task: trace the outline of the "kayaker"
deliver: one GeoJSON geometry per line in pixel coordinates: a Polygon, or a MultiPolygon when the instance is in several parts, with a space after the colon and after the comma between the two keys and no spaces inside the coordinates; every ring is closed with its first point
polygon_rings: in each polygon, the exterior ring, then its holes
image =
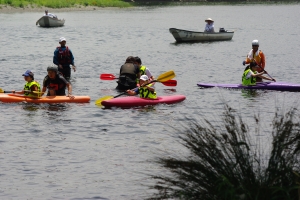
{"type": "Polygon", "coordinates": [[[39,91],[40,92],[41,92],[40,85],[38,82],[34,81],[34,76],[33,72],[30,71],[32,70],[28,70],[21,76],[24,76],[24,80],[26,81],[26,85],[25,83],[23,91],[19,92],[15,92],[15,93],[20,94],[24,94],[25,96],[32,97],[39,97],[40,95],[39,91]],[[34,93],[35,90],[38,93],[34,93]]]}
{"type": "Polygon", "coordinates": [[[120,71],[119,80],[117,81],[118,85],[116,88],[116,89],[121,90],[126,90],[135,88],[137,83],[136,80],[140,77],[139,68],[135,63],[135,58],[132,56],[128,56],[124,64],[121,66],[120,71]]]}
{"type": "Polygon", "coordinates": [[[44,16],[49,16],[49,17],[57,19],[57,16],[53,14],[48,12],[48,10],[45,10],[45,12],[44,16]]]}
{"type": "MultiPolygon", "coordinates": [[[[139,67],[139,71],[141,76],[143,75],[147,75],[149,77],[150,81],[153,80],[154,80],[154,78],[151,73],[149,69],[150,68],[145,67],[147,66],[142,65],[142,63],[141,59],[137,56],[136,58],[135,56],[135,64],[139,67]]],[[[137,83],[139,83],[139,81],[137,78],[137,83]]]]}
{"type": "Polygon", "coordinates": [[[43,86],[42,90],[43,94],[48,88],[48,91],[47,96],[64,96],[66,95],[65,90],[67,87],[68,91],[68,96],[73,99],[75,97],[73,96],[72,95],[72,87],[70,83],[71,82],[68,82],[58,70],[57,66],[49,66],[47,69],[48,75],[44,78],[43,82],[43,86]]]}
{"type": "Polygon", "coordinates": [[[274,79],[263,76],[262,75],[267,73],[266,71],[258,72],[257,71],[259,67],[256,62],[251,62],[250,65],[249,65],[246,67],[242,77],[242,85],[246,86],[255,85],[256,85],[256,83],[260,81],[257,81],[257,78],[258,77],[262,79],[264,79],[276,82],[276,80],[274,79]]]}
{"type": "MultiPolygon", "coordinates": [[[[257,70],[257,72],[262,72],[264,70],[265,66],[265,57],[264,53],[260,50],[258,50],[259,46],[259,41],[256,39],[252,41],[252,48],[248,54],[247,55],[246,60],[244,60],[242,64],[245,66],[245,65],[250,63],[250,62],[254,61],[260,66],[257,70]]],[[[258,77],[257,76],[257,81],[262,81],[262,79],[258,77]]]]}
{"type": "Polygon", "coordinates": [[[60,46],[55,49],[53,59],[53,63],[58,66],[58,71],[62,73],[65,78],[65,79],[69,81],[71,77],[71,71],[70,64],[75,73],[76,71],[76,67],[74,64],[74,58],[73,54],[71,50],[67,45],[66,47],[66,39],[63,37],[62,36],[59,40],[59,42],[60,46]]]}
{"type": "Polygon", "coordinates": [[[157,98],[155,90],[152,86],[154,85],[152,83],[148,84],[146,84],[150,82],[148,76],[146,75],[142,75],[139,80],[139,85],[140,83],[141,87],[136,88],[132,90],[127,90],[127,93],[132,96],[138,94],[139,94],[141,98],[146,98],[155,99],[157,98]]]}
{"type": "Polygon", "coordinates": [[[214,31],[214,20],[210,19],[212,18],[208,18],[204,21],[207,23],[205,27],[204,32],[208,32],[213,33],[214,31]]]}

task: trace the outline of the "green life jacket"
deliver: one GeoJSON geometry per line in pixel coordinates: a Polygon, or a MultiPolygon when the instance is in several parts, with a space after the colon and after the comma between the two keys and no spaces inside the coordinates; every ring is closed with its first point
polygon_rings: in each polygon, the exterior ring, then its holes
{"type": "MultiPolygon", "coordinates": [[[[140,87],[139,89],[139,93],[141,98],[146,98],[155,99],[157,98],[156,93],[157,92],[153,92],[148,89],[145,87],[140,87]]],[[[148,87],[151,87],[152,84],[149,84],[148,87]]]]}
{"type": "MultiPolygon", "coordinates": [[[[30,81],[32,82],[27,82],[24,86],[24,90],[30,90],[31,92],[31,88],[34,84],[35,85],[38,87],[38,92],[41,92],[40,85],[39,83],[35,81],[30,81]]],[[[39,96],[39,95],[32,93],[28,92],[24,92],[24,95],[30,97],[35,97],[39,96]]]]}
{"type": "MultiPolygon", "coordinates": [[[[256,77],[251,76],[251,77],[247,79],[246,76],[250,70],[252,73],[251,69],[247,69],[249,70],[244,71],[242,78],[242,85],[247,86],[252,85],[256,85],[256,77]]],[[[256,70],[254,73],[256,74],[256,70]]]]}
{"type": "MultiPolygon", "coordinates": [[[[140,71],[140,76],[147,74],[146,73],[146,66],[140,66],[139,73],[140,71]]],[[[137,77],[137,85],[139,83],[139,79],[137,77]]],[[[150,77],[149,76],[149,78],[150,78],[150,77]]]]}

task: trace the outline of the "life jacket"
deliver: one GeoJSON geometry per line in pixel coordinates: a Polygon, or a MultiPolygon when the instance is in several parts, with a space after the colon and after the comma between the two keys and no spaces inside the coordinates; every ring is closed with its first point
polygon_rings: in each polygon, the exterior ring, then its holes
{"type": "MultiPolygon", "coordinates": [[[[58,73],[55,79],[51,79],[48,77],[44,85],[49,89],[47,90],[55,90],[56,97],[57,96],[62,96],[66,95],[65,92],[66,86],[68,82],[66,80],[62,75],[61,73],[58,73]]],[[[48,96],[50,96],[50,92],[48,91],[47,97],[48,96]]]]}
{"type": "MultiPolygon", "coordinates": [[[[140,66],[139,73],[140,71],[140,76],[147,74],[146,73],[146,66],[140,66]]],[[[137,85],[139,83],[139,79],[137,77],[137,85]]],[[[150,77],[149,76],[149,78],[150,78],[150,77]]]]}
{"type": "MultiPolygon", "coordinates": [[[[157,98],[156,93],[157,92],[153,92],[148,89],[147,88],[147,87],[140,87],[139,89],[139,93],[141,98],[146,98],[155,99],[157,98]]],[[[148,87],[149,87],[153,85],[151,84],[149,84],[148,87]]]]}
{"type": "MultiPolygon", "coordinates": [[[[251,69],[248,69],[244,71],[242,78],[242,85],[247,86],[252,85],[256,85],[256,77],[251,76],[251,77],[247,79],[246,77],[250,70],[252,73],[251,69]]],[[[256,72],[257,71],[253,72],[256,73],[256,72]]]]}
{"type": "Polygon", "coordinates": [[[57,47],[58,51],[58,60],[59,64],[64,65],[71,64],[72,62],[70,52],[68,46],[63,47],[65,48],[61,47],[57,47]]]}
{"type": "Polygon", "coordinates": [[[39,83],[35,81],[30,81],[32,82],[27,82],[24,86],[24,95],[30,97],[35,97],[40,96],[30,92],[25,92],[26,90],[31,91],[31,87],[35,85],[37,86],[38,90],[38,92],[41,92],[40,85],[39,83]]]}
{"type": "Polygon", "coordinates": [[[123,86],[130,86],[134,87],[136,86],[136,82],[137,76],[135,72],[136,67],[131,63],[125,63],[125,64],[121,66],[120,74],[119,79],[117,82],[119,84],[123,86]]]}
{"type": "Polygon", "coordinates": [[[264,53],[260,50],[254,54],[253,55],[253,51],[254,50],[250,51],[247,57],[246,63],[251,63],[249,62],[255,61],[259,66],[263,68],[263,69],[259,68],[257,70],[258,72],[262,72],[264,68],[265,68],[265,58],[264,53]]]}

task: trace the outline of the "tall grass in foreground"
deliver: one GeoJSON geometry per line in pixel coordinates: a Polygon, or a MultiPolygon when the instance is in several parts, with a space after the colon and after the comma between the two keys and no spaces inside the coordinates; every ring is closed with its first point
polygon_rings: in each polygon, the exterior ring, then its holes
{"type": "Polygon", "coordinates": [[[291,199],[295,200],[299,199],[300,187],[300,158],[299,154],[300,150],[300,130],[299,117],[295,108],[293,108],[284,115],[280,115],[278,109],[275,115],[273,122],[273,129],[271,135],[272,140],[270,145],[271,149],[268,153],[261,154],[259,144],[253,142],[253,137],[258,137],[259,123],[259,117],[254,117],[256,124],[255,133],[250,133],[249,128],[243,121],[240,116],[236,116],[229,106],[225,105],[223,121],[221,128],[214,128],[213,124],[206,120],[202,124],[192,123],[190,127],[186,127],[179,137],[181,144],[189,150],[189,156],[179,156],[174,154],[174,152],[169,155],[157,158],[156,163],[166,169],[167,173],[150,176],[156,180],[156,184],[149,187],[158,191],[150,199],[178,199],[217,200],[224,199],[233,200],[237,199],[254,200],[287,200],[291,199]]]}
{"type": "Polygon", "coordinates": [[[51,8],[61,8],[74,7],[75,5],[84,6],[88,6],[109,7],[130,7],[131,5],[130,3],[119,0],[0,0],[0,4],[5,5],[9,5],[15,7],[24,7],[28,6],[35,7],[43,6],[51,8]]]}

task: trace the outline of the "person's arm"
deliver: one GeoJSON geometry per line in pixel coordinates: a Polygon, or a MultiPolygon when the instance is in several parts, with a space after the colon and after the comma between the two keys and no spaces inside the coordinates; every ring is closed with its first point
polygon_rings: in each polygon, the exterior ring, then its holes
{"type": "Polygon", "coordinates": [[[136,88],[134,89],[125,91],[131,96],[133,96],[137,94],[139,89],[140,88],[136,88]]]}
{"type": "Polygon", "coordinates": [[[70,54],[71,58],[71,64],[74,71],[75,73],[76,71],[76,66],[74,64],[74,57],[72,51],[69,49],[70,54]]]}
{"type": "Polygon", "coordinates": [[[58,58],[58,48],[56,48],[54,52],[53,61],[54,64],[58,66],[59,65],[58,58]]]}
{"type": "Polygon", "coordinates": [[[261,51],[260,50],[259,54],[261,58],[261,66],[264,70],[265,66],[265,62],[266,64],[265,60],[265,56],[263,52],[261,51]]]}
{"type": "Polygon", "coordinates": [[[66,95],[72,99],[76,98],[72,95],[72,87],[70,83],[68,82],[66,86],[67,86],[68,91],[68,95],[66,95]]]}

